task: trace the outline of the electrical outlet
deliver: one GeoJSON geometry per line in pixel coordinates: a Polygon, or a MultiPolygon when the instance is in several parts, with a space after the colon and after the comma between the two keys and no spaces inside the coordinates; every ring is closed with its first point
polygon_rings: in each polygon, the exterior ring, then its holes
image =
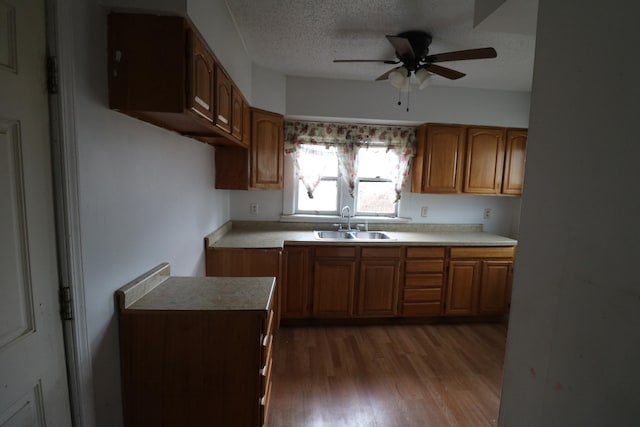
{"type": "Polygon", "coordinates": [[[258,210],[259,212],[258,205],[258,204],[254,202],[249,204],[249,211],[251,215],[258,215],[258,210]]]}
{"type": "Polygon", "coordinates": [[[484,219],[490,219],[491,215],[491,209],[489,208],[485,208],[484,211],[483,215],[484,219]]]}
{"type": "Polygon", "coordinates": [[[423,217],[427,217],[428,215],[428,208],[427,206],[423,206],[421,209],[421,216],[423,217]]]}

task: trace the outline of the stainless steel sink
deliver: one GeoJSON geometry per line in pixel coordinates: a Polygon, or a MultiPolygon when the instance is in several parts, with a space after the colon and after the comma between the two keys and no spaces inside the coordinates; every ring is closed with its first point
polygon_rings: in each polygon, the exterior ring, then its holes
{"type": "Polygon", "coordinates": [[[357,239],[375,240],[386,239],[384,240],[389,240],[390,238],[386,233],[378,231],[358,231],[354,233],[354,237],[357,239]]]}
{"type": "Polygon", "coordinates": [[[313,231],[315,240],[365,240],[367,241],[372,240],[393,240],[386,233],[379,231],[362,231],[341,230],[337,231],[313,231]]]}
{"type": "Polygon", "coordinates": [[[344,240],[355,239],[351,232],[343,231],[314,231],[314,237],[320,240],[325,239],[340,240],[344,240]]]}

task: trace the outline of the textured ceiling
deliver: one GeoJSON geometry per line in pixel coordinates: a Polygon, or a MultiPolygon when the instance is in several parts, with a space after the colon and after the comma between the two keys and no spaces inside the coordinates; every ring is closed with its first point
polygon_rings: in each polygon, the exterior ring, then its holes
{"type": "Polygon", "coordinates": [[[428,31],[433,37],[430,54],[485,47],[495,47],[499,57],[490,59],[450,62],[440,64],[468,74],[455,82],[435,75],[433,85],[523,91],[531,91],[535,35],[514,33],[514,31],[525,33],[528,28],[535,28],[536,0],[477,0],[502,4],[501,8],[474,27],[474,0],[226,0],[248,54],[257,65],[289,75],[360,80],[373,80],[393,66],[379,63],[332,63],[333,59],[395,59],[394,50],[384,36],[410,30],[428,31]],[[520,5],[535,3],[534,9],[520,5]]]}

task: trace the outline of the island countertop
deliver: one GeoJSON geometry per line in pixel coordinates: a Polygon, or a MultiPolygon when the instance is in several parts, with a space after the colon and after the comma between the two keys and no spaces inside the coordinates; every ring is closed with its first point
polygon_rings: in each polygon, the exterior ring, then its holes
{"type": "Polygon", "coordinates": [[[440,246],[517,246],[517,240],[495,234],[483,232],[481,224],[371,224],[370,230],[383,230],[392,239],[388,240],[365,241],[343,240],[318,240],[314,238],[313,230],[333,229],[326,224],[263,222],[235,222],[226,224],[205,238],[205,247],[210,248],[282,248],[286,245],[365,245],[388,246],[392,245],[415,246],[419,245],[440,246]]]}
{"type": "Polygon", "coordinates": [[[169,264],[164,263],[116,291],[122,310],[198,311],[265,311],[270,307],[275,285],[275,277],[193,277],[171,276],[169,264]]]}

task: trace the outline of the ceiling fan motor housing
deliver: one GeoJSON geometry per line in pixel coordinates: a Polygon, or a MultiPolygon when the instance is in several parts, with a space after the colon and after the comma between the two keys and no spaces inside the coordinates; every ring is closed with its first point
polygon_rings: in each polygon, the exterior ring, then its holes
{"type": "Polygon", "coordinates": [[[414,53],[413,58],[407,57],[406,54],[403,58],[396,50],[396,56],[403,62],[406,67],[412,71],[416,71],[422,61],[424,62],[429,52],[429,47],[432,41],[432,37],[430,34],[423,31],[408,31],[397,34],[397,36],[407,39],[414,53]]]}

